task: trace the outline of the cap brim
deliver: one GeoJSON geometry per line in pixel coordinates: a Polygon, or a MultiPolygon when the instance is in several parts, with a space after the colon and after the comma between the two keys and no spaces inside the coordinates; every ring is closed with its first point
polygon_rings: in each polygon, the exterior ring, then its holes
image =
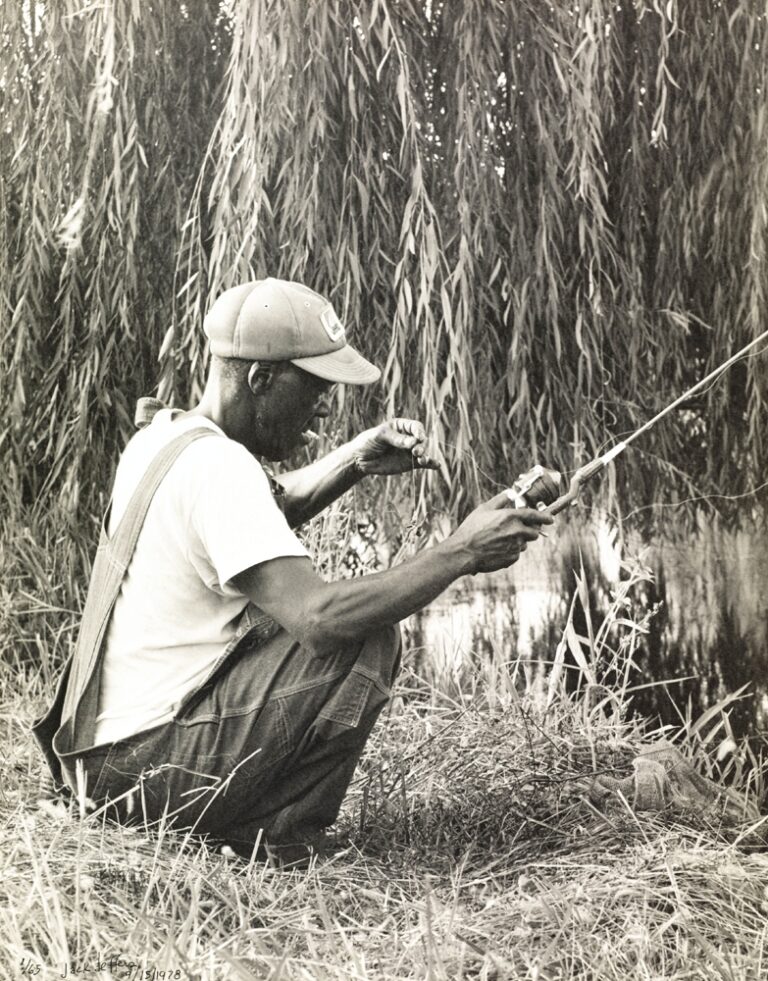
{"type": "Polygon", "coordinates": [[[363,357],[348,344],[338,350],[329,353],[305,358],[291,359],[291,363],[308,372],[325,380],[338,383],[357,385],[370,384],[379,380],[381,373],[379,369],[363,357]]]}

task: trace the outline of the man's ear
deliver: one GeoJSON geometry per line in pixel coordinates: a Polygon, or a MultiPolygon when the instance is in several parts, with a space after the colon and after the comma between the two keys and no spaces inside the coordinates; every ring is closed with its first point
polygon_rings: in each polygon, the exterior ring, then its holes
{"type": "Polygon", "coordinates": [[[268,389],[272,383],[274,375],[274,364],[269,362],[257,362],[252,363],[249,369],[247,378],[249,387],[253,394],[257,394],[268,389]]]}

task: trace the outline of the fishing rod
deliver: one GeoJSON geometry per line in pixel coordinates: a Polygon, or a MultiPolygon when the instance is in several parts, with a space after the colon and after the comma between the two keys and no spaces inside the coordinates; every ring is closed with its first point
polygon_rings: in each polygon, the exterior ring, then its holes
{"type": "Polygon", "coordinates": [[[601,471],[627,448],[636,439],[651,428],[669,413],[727,370],[732,365],[760,342],[768,337],[768,331],[765,331],[694,385],[623,440],[617,443],[609,450],[576,470],[570,480],[567,490],[563,492],[564,478],[559,471],[548,469],[536,464],[529,472],[519,476],[513,485],[506,493],[517,507],[534,507],[549,514],[556,515],[575,502],[583,485],[601,471]]]}

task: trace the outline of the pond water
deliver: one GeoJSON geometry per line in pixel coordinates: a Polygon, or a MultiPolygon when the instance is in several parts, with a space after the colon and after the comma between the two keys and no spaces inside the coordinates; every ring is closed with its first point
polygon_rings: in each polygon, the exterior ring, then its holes
{"type": "MultiPolygon", "coordinates": [[[[622,577],[628,576],[621,562],[628,560],[648,568],[652,578],[633,587],[633,618],[655,609],[635,655],[634,685],[665,682],[636,692],[632,697],[635,710],[670,724],[687,715],[695,719],[710,706],[746,685],[745,696],[732,704],[729,716],[735,736],[768,734],[768,541],[762,528],[726,532],[710,522],[680,541],[658,540],[649,543],[632,534],[619,535],[605,523],[595,522],[586,527],[573,520],[549,530],[550,539],[533,544],[512,569],[486,577],[465,577],[405,625],[410,647],[444,688],[470,665],[503,665],[530,684],[545,676],[566,622],[575,587],[575,574],[583,563],[593,619],[600,622],[622,577]]],[[[584,619],[576,603],[574,625],[579,635],[585,632],[584,619]]]]}

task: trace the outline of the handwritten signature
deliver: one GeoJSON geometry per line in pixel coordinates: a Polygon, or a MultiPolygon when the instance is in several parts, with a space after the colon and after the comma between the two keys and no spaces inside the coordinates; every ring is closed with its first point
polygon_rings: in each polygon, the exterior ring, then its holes
{"type": "MultiPolygon", "coordinates": [[[[110,976],[127,979],[127,981],[181,981],[183,975],[181,969],[162,969],[144,966],[139,962],[126,959],[115,954],[104,958],[98,957],[88,961],[72,961],[62,965],[59,977],[64,981],[90,975],[96,975],[102,972],[108,972],[110,976]]],[[[18,965],[23,978],[33,978],[41,972],[42,964],[30,958],[22,958],[18,965]]]]}

